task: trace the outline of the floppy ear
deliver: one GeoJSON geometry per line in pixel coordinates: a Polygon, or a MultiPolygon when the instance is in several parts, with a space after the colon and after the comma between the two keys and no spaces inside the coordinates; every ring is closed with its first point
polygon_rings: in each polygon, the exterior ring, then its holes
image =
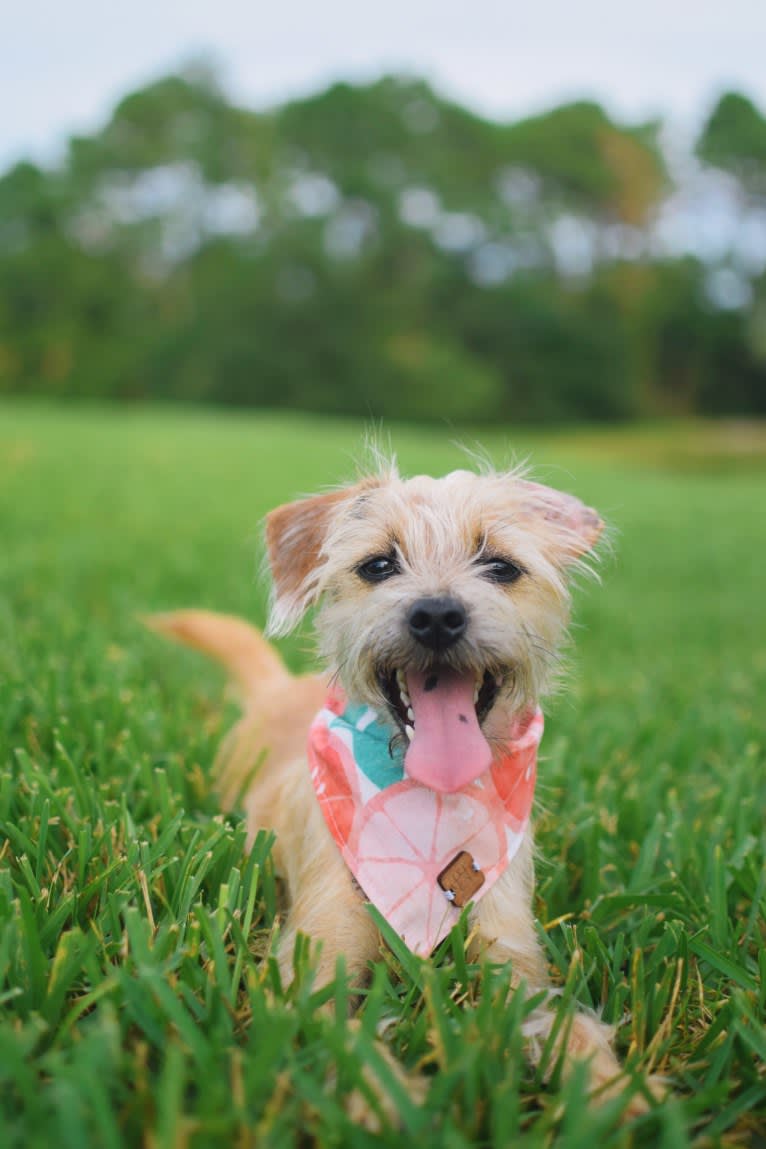
{"type": "Polygon", "coordinates": [[[525,510],[536,517],[542,517],[551,527],[559,560],[565,565],[574,562],[593,549],[604,528],[604,524],[598,513],[574,496],[535,482],[523,480],[521,485],[525,493],[522,503],[525,510]]]}
{"type": "Polygon", "coordinates": [[[318,596],[319,576],[321,569],[321,552],[332,519],[339,506],[355,495],[356,488],[347,488],[303,499],[278,507],[266,516],[265,531],[268,558],[273,580],[273,592],[267,634],[286,634],[295,627],[305,612],[318,596]]]}

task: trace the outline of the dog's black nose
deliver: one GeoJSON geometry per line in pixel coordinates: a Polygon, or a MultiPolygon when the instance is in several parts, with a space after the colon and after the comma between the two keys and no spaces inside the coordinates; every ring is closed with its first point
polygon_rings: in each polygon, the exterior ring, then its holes
{"type": "Polygon", "coordinates": [[[455,644],[465,631],[467,624],[466,610],[458,600],[447,596],[423,598],[416,601],[410,609],[407,620],[411,635],[421,644],[432,650],[444,650],[455,644]]]}

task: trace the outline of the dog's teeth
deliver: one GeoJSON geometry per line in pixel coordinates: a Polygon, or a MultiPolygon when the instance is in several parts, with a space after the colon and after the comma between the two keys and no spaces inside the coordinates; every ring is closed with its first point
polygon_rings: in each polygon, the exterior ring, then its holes
{"type": "Polygon", "coordinates": [[[414,716],[415,718],[414,712],[411,706],[407,708],[406,713],[411,722],[414,722],[414,716]]]}
{"type": "Polygon", "coordinates": [[[498,688],[502,686],[503,682],[503,676],[499,674],[498,674],[495,679],[495,683],[498,688]]]}
{"type": "Polygon", "coordinates": [[[408,739],[411,742],[414,738],[414,728],[410,725],[405,725],[405,732],[408,739]]]}
{"type": "Polygon", "coordinates": [[[480,687],[478,683],[474,686],[474,691],[473,700],[475,704],[478,700],[480,691],[480,687]]]}
{"type": "Polygon", "coordinates": [[[411,704],[407,686],[406,677],[402,669],[397,669],[395,674],[397,685],[399,689],[401,703],[406,710],[411,704]]]}

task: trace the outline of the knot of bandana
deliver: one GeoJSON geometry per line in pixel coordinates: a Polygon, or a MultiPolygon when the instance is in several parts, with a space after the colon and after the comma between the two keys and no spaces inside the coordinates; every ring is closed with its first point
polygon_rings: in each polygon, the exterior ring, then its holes
{"type": "Polygon", "coordinates": [[[339,691],[333,690],[311,725],[308,744],[311,777],[324,818],[345,860],[364,893],[414,953],[426,956],[447,934],[460,917],[452,890],[439,883],[444,873],[465,852],[472,867],[484,879],[470,897],[475,902],[489,890],[519,849],[529,820],[535,787],[537,750],[543,731],[543,714],[538,708],[514,724],[503,754],[479,778],[455,793],[439,793],[407,777],[393,727],[367,706],[350,703],[339,691]]]}

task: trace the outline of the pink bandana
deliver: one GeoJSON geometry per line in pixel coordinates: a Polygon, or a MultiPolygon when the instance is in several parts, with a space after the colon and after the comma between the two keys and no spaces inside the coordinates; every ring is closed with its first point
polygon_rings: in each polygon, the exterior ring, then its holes
{"type": "Polygon", "coordinates": [[[543,716],[539,708],[513,724],[505,754],[472,782],[453,793],[441,793],[405,776],[403,753],[391,744],[394,729],[369,707],[350,704],[337,689],[331,693],[310,727],[308,749],[311,776],[325,820],[346,862],[366,895],[414,953],[426,956],[444,938],[459,918],[462,904],[478,901],[502,874],[520,846],[529,818],[535,788],[537,748],[543,733],[543,716]]]}

